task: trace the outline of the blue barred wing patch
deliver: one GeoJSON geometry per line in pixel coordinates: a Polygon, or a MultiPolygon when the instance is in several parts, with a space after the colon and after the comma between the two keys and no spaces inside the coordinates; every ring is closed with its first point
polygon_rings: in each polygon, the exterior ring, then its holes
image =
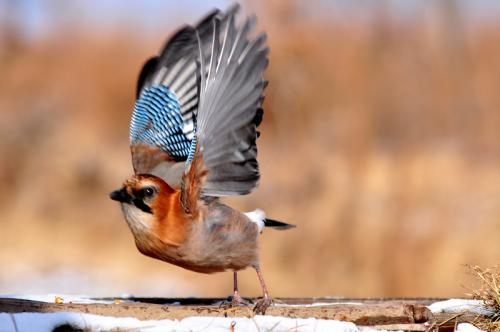
{"type": "Polygon", "coordinates": [[[194,131],[192,119],[185,121],[181,114],[181,110],[178,99],[172,91],[165,85],[155,85],[144,89],[135,104],[130,127],[130,141],[131,145],[139,143],[143,143],[160,149],[176,159],[185,160],[187,159],[192,149],[192,144],[196,144],[192,135],[186,135],[185,132],[194,131]]]}

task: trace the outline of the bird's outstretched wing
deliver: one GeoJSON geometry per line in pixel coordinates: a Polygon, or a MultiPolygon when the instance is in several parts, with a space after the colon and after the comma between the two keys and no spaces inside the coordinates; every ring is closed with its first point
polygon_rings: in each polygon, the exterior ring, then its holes
{"type": "MultiPolygon", "coordinates": [[[[132,116],[130,127],[130,141],[133,166],[136,174],[152,174],[162,178],[173,187],[179,187],[184,169],[184,162],[188,157],[191,145],[195,145],[194,141],[195,123],[200,101],[200,82],[202,78],[200,51],[200,41],[207,46],[213,37],[213,20],[216,19],[226,25],[229,18],[238,10],[238,6],[233,6],[226,14],[216,10],[211,12],[195,26],[187,26],[181,29],[168,40],[165,46],[159,54],[149,59],[142,68],[137,85],[137,98],[132,116]]],[[[203,57],[209,57],[209,51],[203,49],[203,57]]]]}
{"type": "Polygon", "coordinates": [[[249,18],[240,26],[236,27],[235,16],[232,12],[224,25],[218,17],[212,19],[212,40],[199,38],[200,53],[204,54],[205,49],[210,49],[210,57],[200,56],[200,65],[201,77],[199,89],[200,95],[197,114],[195,135],[196,145],[192,145],[189,155],[183,185],[184,203],[188,210],[192,210],[196,200],[200,196],[246,195],[257,186],[259,179],[256,142],[258,135],[257,128],[262,118],[263,91],[267,84],[263,77],[263,73],[268,63],[268,51],[265,33],[252,38],[250,33],[255,24],[255,17],[249,18]]]}

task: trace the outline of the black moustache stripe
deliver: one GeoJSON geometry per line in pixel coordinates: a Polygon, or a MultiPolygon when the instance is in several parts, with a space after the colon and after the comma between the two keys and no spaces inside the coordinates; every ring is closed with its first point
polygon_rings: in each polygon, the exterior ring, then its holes
{"type": "Polygon", "coordinates": [[[143,200],[136,198],[132,200],[132,203],[138,208],[144,212],[152,214],[152,211],[150,207],[143,202],[143,200]]]}

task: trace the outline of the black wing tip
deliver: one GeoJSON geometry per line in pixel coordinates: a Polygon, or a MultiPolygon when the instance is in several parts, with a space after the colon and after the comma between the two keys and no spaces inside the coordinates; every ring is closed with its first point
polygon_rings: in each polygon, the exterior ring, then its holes
{"type": "Polygon", "coordinates": [[[236,2],[229,6],[225,13],[225,16],[228,17],[235,16],[241,9],[241,5],[238,3],[236,2]]]}
{"type": "Polygon", "coordinates": [[[204,27],[205,26],[209,23],[216,17],[220,15],[220,10],[218,9],[213,9],[195,24],[197,30],[204,27]]]}
{"type": "Polygon", "coordinates": [[[240,10],[241,6],[237,3],[234,3],[224,12],[218,9],[214,9],[207,14],[195,24],[196,30],[201,34],[211,32],[212,21],[216,19],[221,21],[225,21],[236,15],[240,10]]]}
{"type": "Polygon", "coordinates": [[[155,56],[147,60],[144,64],[140,72],[136,88],[136,98],[139,98],[141,92],[143,88],[147,83],[147,82],[150,78],[150,77],[155,71],[158,64],[158,57],[155,56]]]}
{"type": "Polygon", "coordinates": [[[138,80],[136,90],[136,98],[139,97],[141,92],[152,79],[158,70],[162,67],[166,65],[166,57],[172,53],[174,47],[181,45],[188,45],[190,42],[194,44],[196,37],[196,31],[193,27],[186,25],[177,30],[174,34],[168,37],[166,41],[158,55],[148,59],[141,69],[138,80]]]}
{"type": "Polygon", "coordinates": [[[283,222],[271,219],[267,219],[266,217],[264,224],[265,222],[265,227],[270,227],[279,230],[286,230],[294,228],[298,227],[297,226],[292,224],[288,224],[283,222]]]}
{"type": "Polygon", "coordinates": [[[258,126],[262,123],[264,112],[262,107],[259,107],[256,111],[255,115],[252,121],[256,127],[260,127],[258,126]]]}
{"type": "Polygon", "coordinates": [[[171,35],[167,38],[164,44],[159,53],[159,59],[163,59],[172,51],[172,47],[181,44],[186,44],[195,42],[196,29],[189,25],[184,25],[178,29],[171,35]]]}

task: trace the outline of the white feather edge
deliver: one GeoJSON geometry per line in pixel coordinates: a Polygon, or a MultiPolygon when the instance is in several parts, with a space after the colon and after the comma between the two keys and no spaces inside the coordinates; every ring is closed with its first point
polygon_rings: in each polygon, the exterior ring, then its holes
{"type": "Polygon", "coordinates": [[[265,226],[265,222],[266,216],[264,211],[260,209],[256,209],[256,210],[249,212],[244,213],[249,219],[257,225],[260,234],[262,232],[265,226]]]}

